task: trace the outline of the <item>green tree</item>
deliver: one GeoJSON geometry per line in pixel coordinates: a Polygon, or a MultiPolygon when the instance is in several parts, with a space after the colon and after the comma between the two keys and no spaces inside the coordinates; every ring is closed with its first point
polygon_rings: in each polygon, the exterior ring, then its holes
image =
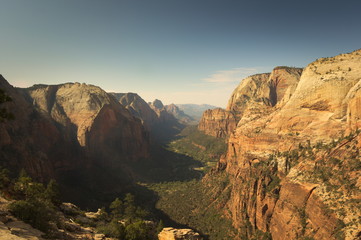
{"type": "Polygon", "coordinates": [[[119,220],[113,219],[110,223],[104,224],[104,223],[98,226],[97,225],[97,230],[102,233],[109,237],[120,239],[124,239],[125,235],[125,227],[120,222],[119,224],[119,220]]]}
{"type": "Polygon", "coordinates": [[[123,215],[124,210],[124,206],[122,201],[118,198],[117,198],[110,204],[109,208],[111,209],[111,214],[113,219],[121,219],[123,215]]]}
{"type": "Polygon", "coordinates": [[[57,183],[54,179],[51,179],[47,185],[45,192],[45,198],[47,199],[56,206],[58,206],[61,204],[60,197],[59,185],[57,183]]]}
{"type": "Polygon", "coordinates": [[[138,206],[136,206],[135,201],[134,195],[128,193],[125,195],[124,202],[124,217],[128,219],[129,220],[133,220],[142,219],[146,218],[149,214],[147,211],[142,208],[138,206]]]}
{"type": "Polygon", "coordinates": [[[135,202],[134,195],[127,193],[124,199],[124,214],[126,218],[130,219],[134,219],[138,216],[137,215],[136,213],[137,209],[135,205],[135,202]]]}
{"type": "Polygon", "coordinates": [[[46,193],[46,189],[42,183],[32,182],[30,184],[26,186],[25,191],[26,200],[27,199],[35,199],[44,200],[48,200],[45,193],[46,193]]]}
{"type": "Polygon", "coordinates": [[[103,222],[108,220],[109,218],[107,211],[106,211],[105,207],[103,207],[100,209],[100,213],[98,217],[99,221],[103,221],[103,222]]]}
{"type": "Polygon", "coordinates": [[[0,167],[0,189],[2,190],[8,187],[8,186],[10,182],[9,174],[9,170],[5,168],[0,167]]]}
{"type": "Polygon", "coordinates": [[[137,221],[133,223],[128,225],[125,229],[125,235],[127,240],[149,240],[148,233],[149,232],[147,227],[144,221],[137,221]]]}
{"type": "Polygon", "coordinates": [[[162,220],[160,220],[157,225],[156,232],[157,234],[161,232],[163,230],[164,226],[164,224],[162,220]]]}
{"type": "Polygon", "coordinates": [[[56,215],[54,210],[48,205],[44,202],[38,199],[28,199],[26,200],[21,200],[13,202],[10,206],[10,211],[18,218],[38,229],[46,233],[50,232],[51,228],[50,222],[56,221],[56,215]]]}
{"type": "Polygon", "coordinates": [[[24,198],[26,194],[26,191],[28,187],[32,182],[32,178],[28,175],[24,169],[22,169],[19,174],[19,176],[15,183],[14,188],[14,190],[18,193],[24,198]]]}

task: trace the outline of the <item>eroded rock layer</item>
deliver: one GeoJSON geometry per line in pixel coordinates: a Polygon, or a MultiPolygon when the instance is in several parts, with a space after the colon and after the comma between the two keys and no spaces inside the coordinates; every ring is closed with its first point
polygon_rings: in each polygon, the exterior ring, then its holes
{"type": "Polygon", "coordinates": [[[66,84],[51,86],[35,86],[26,90],[30,97],[34,105],[41,113],[55,121],[62,131],[64,131],[68,137],[75,137],[79,145],[87,151],[90,155],[95,156],[105,162],[114,163],[121,160],[135,160],[148,157],[148,150],[147,135],[140,121],[132,116],[116,99],[98,87],[90,85],[77,83],[68,83],[66,84]]]}
{"type": "Polygon", "coordinates": [[[243,124],[247,122],[252,121],[268,113],[272,112],[274,108],[280,108],[287,102],[294,92],[300,78],[302,71],[300,68],[280,67],[276,67],[271,73],[257,74],[243,79],[237,88],[233,92],[227,106],[226,110],[219,109],[209,110],[204,113],[199,125],[199,129],[207,134],[218,137],[228,137],[235,129],[238,124],[243,124]]]}
{"type": "Polygon", "coordinates": [[[11,170],[16,174],[22,167],[33,177],[39,181],[45,182],[52,178],[57,179],[60,183],[65,185],[64,190],[67,194],[69,200],[86,203],[84,192],[92,193],[96,187],[98,192],[116,192],[131,185],[132,178],[131,163],[138,161],[146,161],[149,155],[149,137],[140,120],[134,117],[112,96],[95,86],[76,83],[70,83],[58,85],[36,85],[27,89],[14,89],[1,75],[0,82],[0,88],[13,98],[11,102],[3,104],[14,116],[14,120],[8,120],[0,123],[0,153],[1,165],[11,170]]]}
{"type": "Polygon", "coordinates": [[[307,237],[317,239],[358,239],[361,235],[360,207],[361,189],[361,170],[359,148],[359,119],[360,111],[361,49],[348,54],[342,54],[335,57],[319,59],[307,66],[304,70],[282,67],[275,68],[271,74],[257,75],[243,80],[230,99],[227,111],[233,111],[239,120],[237,125],[230,133],[227,154],[220,161],[218,170],[225,169],[232,177],[233,188],[228,204],[234,224],[240,231],[239,237],[266,236],[269,232],[273,239],[301,239],[307,237]]]}

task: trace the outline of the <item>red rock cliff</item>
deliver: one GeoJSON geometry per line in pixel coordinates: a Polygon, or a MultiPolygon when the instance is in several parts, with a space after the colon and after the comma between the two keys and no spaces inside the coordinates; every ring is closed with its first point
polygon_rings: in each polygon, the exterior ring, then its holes
{"type": "Polygon", "coordinates": [[[249,121],[252,121],[267,113],[273,112],[273,108],[278,108],[284,105],[292,95],[298,83],[302,70],[301,68],[276,67],[271,73],[257,74],[243,79],[237,88],[233,92],[227,106],[226,110],[219,109],[207,110],[203,115],[198,126],[198,129],[210,135],[218,137],[229,137],[238,124],[242,124],[249,121]]]}
{"type": "Polygon", "coordinates": [[[277,68],[268,76],[258,76],[259,83],[266,81],[268,84],[258,84],[254,79],[243,80],[230,99],[227,110],[236,112],[239,121],[236,128],[230,134],[227,154],[219,163],[231,175],[233,189],[228,205],[234,225],[240,230],[239,237],[260,236],[269,232],[273,239],[299,239],[306,237],[317,239],[358,239],[361,235],[361,221],[356,217],[361,215],[359,201],[361,194],[361,177],[359,143],[360,137],[354,132],[360,124],[359,118],[361,109],[360,101],[361,49],[352,53],[339,55],[335,57],[320,59],[308,65],[302,73],[300,69],[277,68]]]}
{"type": "Polygon", "coordinates": [[[120,161],[136,160],[148,157],[148,145],[147,134],[140,121],[131,115],[115,98],[96,86],[77,83],[69,83],[55,86],[38,86],[30,88],[27,91],[35,107],[45,115],[52,119],[70,136],[76,136],[78,144],[92,156],[101,159],[102,163],[115,164],[120,161]]]}
{"type": "Polygon", "coordinates": [[[76,83],[49,86],[45,85],[37,85],[28,89],[15,89],[1,76],[0,87],[12,97],[13,101],[5,104],[15,116],[15,120],[0,123],[0,135],[1,161],[8,167],[14,170],[24,168],[34,177],[44,181],[51,178],[56,178],[62,174],[79,170],[84,171],[88,168],[95,168],[95,166],[121,166],[130,161],[136,161],[148,157],[149,151],[149,144],[148,135],[139,120],[135,118],[111,96],[99,88],[94,86],[76,83]]]}

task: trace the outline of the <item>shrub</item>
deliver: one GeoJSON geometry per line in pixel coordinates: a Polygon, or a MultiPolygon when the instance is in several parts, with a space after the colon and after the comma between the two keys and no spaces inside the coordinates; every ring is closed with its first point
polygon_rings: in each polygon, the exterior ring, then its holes
{"type": "Polygon", "coordinates": [[[109,223],[103,223],[97,226],[97,231],[102,233],[105,234],[106,237],[118,238],[119,239],[124,239],[125,235],[125,228],[121,223],[120,225],[119,221],[114,219],[109,223]]]}
{"type": "Polygon", "coordinates": [[[144,221],[138,221],[128,225],[125,229],[125,235],[127,240],[148,240],[150,239],[148,235],[149,231],[149,230],[144,221]]]}
{"type": "Polygon", "coordinates": [[[0,190],[2,190],[8,186],[10,182],[9,176],[9,172],[8,169],[4,168],[1,168],[0,166],[0,190]]]}
{"type": "Polygon", "coordinates": [[[51,229],[51,222],[56,222],[55,212],[53,208],[44,202],[36,200],[20,200],[13,202],[10,206],[10,210],[16,217],[38,229],[44,232],[44,233],[48,233],[51,229]]]}

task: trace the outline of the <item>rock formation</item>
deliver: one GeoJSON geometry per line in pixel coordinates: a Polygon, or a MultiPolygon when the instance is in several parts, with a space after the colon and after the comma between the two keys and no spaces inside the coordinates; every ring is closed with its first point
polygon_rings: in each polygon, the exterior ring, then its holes
{"type": "Polygon", "coordinates": [[[151,103],[149,103],[149,105],[154,111],[157,115],[158,119],[157,123],[153,128],[154,137],[159,141],[164,142],[162,141],[167,141],[174,137],[177,134],[184,128],[184,124],[181,123],[172,113],[168,112],[166,108],[160,100],[156,99],[151,103]]]}
{"type": "Polygon", "coordinates": [[[93,217],[86,216],[94,213],[88,212],[82,215],[82,212],[78,207],[73,204],[63,202],[59,209],[57,209],[56,214],[58,219],[58,223],[54,225],[51,233],[51,237],[47,236],[42,232],[34,228],[30,225],[14,217],[8,209],[9,201],[1,197],[0,198],[0,240],[33,240],[56,239],[66,239],[70,240],[81,239],[108,240],[116,240],[113,238],[106,238],[104,234],[97,233],[95,229],[90,227],[84,227],[79,223],[91,223],[96,221],[97,219],[93,217]]]}
{"type": "Polygon", "coordinates": [[[17,89],[14,88],[0,75],[0,88],[4,90],[13,100],[3,104],[14,116],[15,120],[0,122],[0,153],[2,165],[12,170],[17,170],[22,167],[26,169],[31,175],[36,176],[38,180],[44,180],[55,176],[55,169],[71,169],[75,164],[70,163],[78,156],[76,151],[72,148],[70,143],[63,138],[61,133],[55,126],[50,119],[46,118],[37,111],[34,108],[17,89]],[[64,158],[58,158],[59,150],[58,145],[68,149],[62,156],[64,158]]]}
{"type": "Polygon", "coordinates": [[[217,109],[210,110],[210,109],[205,111],[198,125],[198,129],[202,131],[206,134],[220,138],[226,138],[229,134],[231,132],[234,130],[237,124],[236,116],[230,111],[226,111],[226,110],[219,108],[215,108],[217,109]]]}
{"type": "Polygon", "coordinates": [[[217,137],[228,137],[233,131],[241,119],[242,123],[240,124],[257,119],[262,115],[272,112],[274,108],[279,108],[283,106],[292,95],[298,83],[302,70],[301,68],[277,67],[271,73],[257,74],[243,79],[237,88],[233,92],[227,106],[226,110],[221,109],[217,109],[206,111],[203,115],[199,125],[199,129],[209,135],[217,137]]]}
{"type": "Polygon", "coordinates": [[[155,111],[158,116],[159,120],[159,122],[165,123],[166,122],[176,121],[176,118],[170,113],[167,110],[161,101],[157,99],[156,99],[151,103],[149,103],[150,107],[155,111]]]}
{"type": "Polygon", "coordinates": [[[195,120],[191,117],[186,114],[181,110],[174,104],[170,104],[165,106],[166,111],[170,113],[177,119],[182,123],[185,124],[191,124],[195,122],[195,120]]]}
{"type": "MultiPolygon", "coordinates": [[[[300,69],[281,67],[275,68],[272,73],[252,76],[242,81],[232,95],[226,110],[232,112],[238,121],[237,126],[226,133],[230,135],[227,155],[220,160],[219,170],[224,169],[231,175],[233,189],[228,204],[234,224],[240,231],[240,236],[249,237],[270,232],[273,239],[299,239],[306,237],[317,239],[358,239],[361,235],[361,221],[355,217],[361,215],[359,201],[361,193],[361,174],[359,148],[360,137],[356,131],[360,125],[359,117],[361,110],[360,99],[361,49],[348,54],[342,54],[335,57],[319,59],[307,66],[302,73],[300,69]]],[[[213,112],[205,113],[207,119],[212,119],[213,112]]],[[[226,130],[227,125],[217,125],[226,130]]],[[[209,126],[218,126],[212,122],[209,126]]],[[[207,124],[203,124],[201,128],[205,128],[207,124]]]]}
{"type": "Polygon", "coordinates": [[[152,103],[147,103],[138,95],[134,93],[110,93],[118,100],[120,104],[130,111],[133,116],[141,120],[146,129],[150,134],[152,140],[159,141],[163,141],[170,138],[174,135],[180,132],[184,127],[183,123],[181,119],[188,122],[188,117],[180,111],[176,106],[172,107],[172,105],[164,106],[162,102],[157,99],[152,103]]]}
{"type": "Polygon", "coordinates": [[[201,240],[203,239],[199,234],[195,232],[191,229],[177,229],[169,227],[167,228],[165,228],[159,233],[158,238],[160,240],[201,240]]]}
{"type": "Polygon", "coordinates": [[[153,126],[157,124],[158,120],[158,117],[154,110],[137,94],[135,93],[110,93],[115,96],[118,101],[126,108],[129,110],[132,115],[142,120],[143,124],[147,129],[149,131],[151,130],[153,126]]]}
{"type": "Polygon", "coordinates": [[[113,164],[120,160],[127,161],[148,157],[148,146],[146,133],[143,128],[141,122],[135,118],[120,104],[111,96],[98,87],[79,83],[69,83],[61,85],[47,86],[42,85],[32,87],[26,90],[33,104],[41,113],[55,121],[60,129],[65,132],[67,138],[76,138],[77,143],[91,155],[101,159],[102,163],[108,163],[113,164]]]}
{"type": "Polygon", "coordinates": [[[0,122],[0,150],[1,164],[16,174],[22,167],[35,179],[45,182],[52,178],[56,178],[59,182],[67,185],[64,189],[71,201],[86,202],[81,191],[87,191],[92,192],[97,185],[100,191],[117,191],[130,185],[132,172],[130,167],[130,163],[148,158],[149,154],[149,137],[140,120],[134,117],[112,96],[108,94],[98,87],[90,85],[75,83],[70,83],[58,85],[36,85],[27,89],[15,89],[1,76],[0,81],[0,88],[5,90],[14,101],[3,104],[15,115],[15,120],[0,122]],[[70,190],[75,187],[80,189],[70,190]],[[110,174],[111,171],[118,172],[110,174]],[[73,184],[75,180],[77,184],[73,184]]]}

